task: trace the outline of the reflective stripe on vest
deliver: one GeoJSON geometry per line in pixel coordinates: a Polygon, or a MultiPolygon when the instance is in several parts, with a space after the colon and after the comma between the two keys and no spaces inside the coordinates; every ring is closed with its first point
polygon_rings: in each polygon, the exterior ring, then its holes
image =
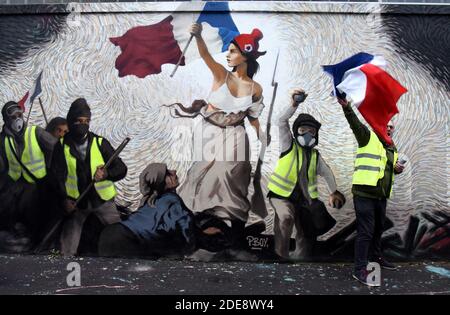
{"type": "MultiPolygon", "coordinates": [[[[68,171],[68,175],[66,179],[66,191],[69,196],[75,199],[79,198],[78,182],[76,168],[76,158],[70,154],[70,148],[68,145],[64,145],[64,154],[65,154],[68,171]]],[[[90,150],[90,164],[91,174],[92,178],[94,178],[97,167],[105,164],[104,160],[99,148],[99,145],[101,145],[103,138],[99,137],[93,139],[90,150]]],[[[96,190],[101,199],[106,201],[110,200],[115,197],[116,193],[115,187],[112,181],[105,180],[94,184],[96,190]]]]}
{"type": "MultiPolygon", "coordinates": [[[[271,177],[269,179],[268,189],[278,195],[285,197],[289,197],[293,191],[297,182],[298,176],[298,172],[301,167],[297,167],[303,165],[303,150],[293,141],[293,147],[288,153],[278,160],[275,170],[271,177]]],[[[308,191],[311,198],[318,198],[317,181],[317,151],[313,149],[312,152],[311,161],[308,170],[308,191]]]]}
{"type": "Polygon", "coordinates": [[[319,197],[317,186],[317,151],[313,149],[311,159],[308,171],[308,193],[309,191],[310,198],[314,199],[319,197]]]}
{"type": "Polygon", "coordinates": [[[67,167],[68,173],[65,184],[66,190],[67,195],[73,199],[77,199],[78,198],[80,194],[78,188],[78,184],[76,168],[77,161],[75,157],[73,157],[70,153],[70,146],[66,145],[64,145],[64,153],[67,167]]]}
{"type": "Polygon", "coordinates": [[[5,137],[4,146],[5,144],[5,151],[8,162],[8,168],[9,166],[8,173],[9,177],[14,181],[16,181],[21,177],[22,173],[22,168],[12,152],[11,148],[17,152],[13,141],[10,137],[5,137]]]}
{"type": "MultiPolygon", "coordinates": [[[[22,153],[21,160],[22,164],[39,180],[47,175],[46,171],[45,156],[39,145],[36,134],[36,126],[26,127],[24,138],[24,149],[22,153]]],[[[6,156],[8,160],[9,167],[8,174],[14,181],[17,181],[22,175],[26,181],[30,183],[34,183],[34,181],[25,170],[23,170],[13,153],[10,146],[17,154],[13,139],[9,137],[5,137],[5,146],[6,156]]]]}
{"type": "MultiPolygon", "coordinates": [[[[368,145],[357,149],[357,152],[355,162],[355,166],[352,183],[358,185],[377,186],[378,181],[384,177],[385,169],[387,161],[386,149],[384,148],[382,143],[374,132],[371,130],[368,145]]],[[[394,152],[394,158],[393,165],[395,166],[398,156],[397,152],[394,152]]],[[[392,172],[392,178],[391,194],[394,180],[394,172],[392,172]]]]}

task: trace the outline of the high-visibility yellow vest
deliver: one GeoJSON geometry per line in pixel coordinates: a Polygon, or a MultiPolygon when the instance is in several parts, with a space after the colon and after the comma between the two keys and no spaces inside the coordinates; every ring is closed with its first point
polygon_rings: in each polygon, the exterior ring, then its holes
{"type": "MultiPolygon", "coordinates": [[[[377,186],[378,181],[384,177],[387,158],[386,150],[381,142],[372,130],[370,133],[370,139],[367,145],[357,149],[352,184],[357,185],[377,186]]],[[[394,156],[393,167],[396,163],[398,158],[398,153],[394,150],[394,156]]],[[[394,181],[394,172],[392,172],[392,183],[388,198],[391,194],[394,181]]]]}
{"type": "MultiPolygon", "coordinates": [[[[297,145],[295,141],[293,141],[293,145],[291,150],[288,153],[278,160],[277,164],[273,173],[269,179],[268,189],[278,195],[285,197],[289,197],[293,191],[296,185],[298,177],[298,173],[303,163],[303,150],[301,146],[297,145]]],[[[311,161],[308,170],[308,190],[309,194],[312,199],[318,198],[317,181],[317,161],[318,157],[317,150],[312,149],[311,161]]]]}
{"type": "MultiPolygon", "coordinates": [[[[76,168],[77,162],[76,158],[70,153],[70,146],[64,143],[64,153],[68,171],[68,173],[65,184],[66,190],[67,195],[73,199],[77,199],[80,195],[78,187],[78,181],[76,168]]],[[[91,174],[92,178],[94,178],[97,167],[105,164],[104,160],[99,148],[104,138],[99,137],[95,137],[92,142],[90,149],[90,162],[91,174]]],[[[105,181],[98,182],[94,184],[96,190],[101,199],[106,201],[110,200],[115,197],[117,193],[113,182],[108,180],[103,180],[105,181]]]]}
{"type": "MultiPolygon", "coordinates": [[[[20,158],[22,163],[37,179],[41,179],[47,175],[46,169],[45,158],[44,154],[39,145],[36,134],[36,126],[31,126],[26,128],[24,135],[24,149],[20,158]]],[[[13,139],[7,136],[5,139],[5,151],[9,167],[8,174],[14,182],[15,181],[19,180],[21,176],[28,182],[32,184],[35,182],[32,177],[28,175],[28,172],[24,170],[14,155],[12,149],[17,153],[13,139]]]]}

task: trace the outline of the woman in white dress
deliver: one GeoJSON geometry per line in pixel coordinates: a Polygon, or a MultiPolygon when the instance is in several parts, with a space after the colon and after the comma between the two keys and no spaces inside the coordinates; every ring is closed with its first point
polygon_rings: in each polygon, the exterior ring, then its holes
{"type": "Polygon", "coordinates": [[[195,101],[191,108],[186,108],[178,104],[184,112],[203,116],[201,123],[197,126],[202,133],[202,157],[193,163],[183,184],[179,189],[179,193],[188,208],[195,212],[205,211],[224,222],[234,230],[242,231],[247,220],[250,207],[250,203],[247,197],[251,176],[250,151],[248,138],[244,125],[245,117],[256,130],[259,140],[266,139],[260,128],[259,117],[264,107],[262,100],[262,87],[252,79],[259,66],[256,59],[266,52],[258,52],[258,42],[263,36],[259,29],[254,29],[251,34],[243,34],[236,36],[228,47],[227,60],[228,66],[232,68],[231,72],[214,60],[209,52],[201,34],[202,30],[201,24],[192,24],[190,31],[195,37],[199,53],[214,76],[211,93],[206,101],[195,101]]]}

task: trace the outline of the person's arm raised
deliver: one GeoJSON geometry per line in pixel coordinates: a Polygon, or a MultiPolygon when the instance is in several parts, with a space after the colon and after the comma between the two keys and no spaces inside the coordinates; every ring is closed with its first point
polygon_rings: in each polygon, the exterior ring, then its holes
{"type": "Polygon", "coordinates": [[[195,23],[191,25],[190,32],[195,38],[200,56],[205,62],[208,67],[211,71],[214,77],[214,81],[220,82],[224,80],[227,71],[220,63],[216,62],[209,52],[205,42],[201,36],[202,28],[201,24],[195,23]]]}

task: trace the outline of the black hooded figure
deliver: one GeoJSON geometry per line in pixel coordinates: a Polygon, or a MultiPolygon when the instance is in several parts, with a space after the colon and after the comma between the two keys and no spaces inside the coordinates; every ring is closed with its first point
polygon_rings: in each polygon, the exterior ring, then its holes
{"type": "Polygon", "coordinates": [[[42,128],[37,126],[27,125],[24,120],[23,109],[15,102],[9,101],[2,108],[3,127],[0,136],[0,231],[0,251],[25,252],[31,249],[39,243],[52,220],[56,206],[54,202],[51,179],[51,167],[53,152],[57,140],[42,128]]]}
{"type": "MultiPolygon", "coordinates": [[[[103,167],[115,151],[107,139],[90,131],[91,110],[85,98],[79,98],[72,103],[67,115],[67,122],[70,130],[64,137],[59,151],[55,153],[55,167],[58,178],[59,189],[67,217],[64,221],[60,239],[61,253],[66,256],[71,256],[79,253],[79,246],[84,224],[87,218],[91,215],[101,223],[99,230],[92,234],[92,238],[98,238],[103,226],[115,223],[120,221],[120,215],[114,201],[116,193],[114,183],[126,177],[127,167],[118,156],[107,169],[103,167]],[[86,189],[94,178],[96,183],[83,199],[79,200],[77,207],[75,207],[75,202],[86,189]]],[[[95,239],[91,239],[89,243],[96,243],[95,239]]]]}
{"type": "Polygon", "coordinates": [[[269,181],[269,200],[275,212],[274,228],[275,248],[275,253],[285,259],[289,258],[305,260],[310,258],[314,253],[314,245],[316,238],[330,230],[336,222],[329,214],[323,202],[319,200],[319,192],[317,188],[317,175],[322,176],[326,181],[329,191],[329,205],[340,209],[345,202],[344,196],[337,191],[335,178],[331,169],[324,160],[316,148],[319,142],[319,131],[321,124],[311,115],[304,113],[299,114],[294,122],[291,134],[288,120],[293,116],[299,105],[308,96],[301,90],[296,90],[292,95],[292,103],[280,117],[278,122],[281,147],[281,156],[269,181]],[[296,229],[296,245],[295,252],[290,257],[289,250],[289,244],[294,225],[296,229]],[[301,101],[296,101],[300,95],[301,101]]]}

